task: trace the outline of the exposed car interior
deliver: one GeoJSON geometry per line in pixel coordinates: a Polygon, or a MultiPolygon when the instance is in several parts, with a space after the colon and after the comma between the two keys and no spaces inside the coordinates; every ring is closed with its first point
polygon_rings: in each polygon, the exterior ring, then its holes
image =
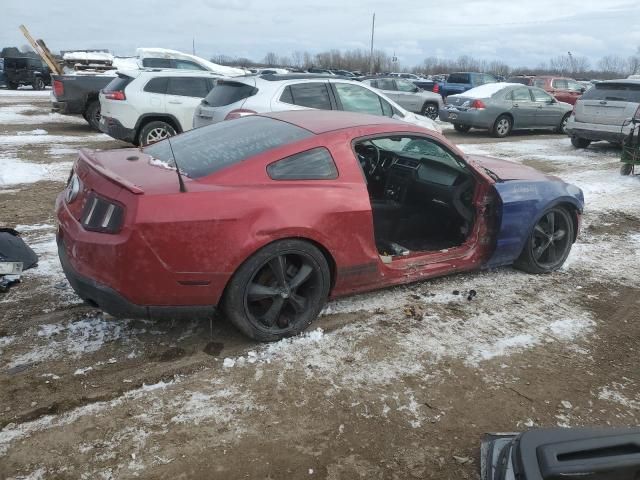
{"type": "Polygon", "coordinates": [[[473,193],[475,188],[475,180],[468,167],[463,161],[443,146],[427,138],[398,135],[364,140],[355,143],[354,148],[365,176],[372,208],[376,245],[381,256],[404,256],[417,251],[437,251],[463,245],[474,225],[473,193]]]}

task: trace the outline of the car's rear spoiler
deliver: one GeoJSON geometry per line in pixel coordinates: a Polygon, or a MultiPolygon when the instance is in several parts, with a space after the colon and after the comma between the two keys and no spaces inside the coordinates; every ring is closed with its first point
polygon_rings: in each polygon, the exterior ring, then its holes
{"type": "Polygon", "coordinates": [[[135,194],[143,194],[144,190],[138,186],[123,178],[112,171],[106,168],[92,155],[92,151],[88,149],[79,149],[79,160],[81,160],[104,177],[113,182],[125,188],[135,194]]]}

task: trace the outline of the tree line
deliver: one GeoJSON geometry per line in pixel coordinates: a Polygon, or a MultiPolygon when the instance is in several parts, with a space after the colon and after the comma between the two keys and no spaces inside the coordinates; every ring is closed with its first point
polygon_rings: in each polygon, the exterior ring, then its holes
{"type": "Polygon", "coordinates": [[[465,54],[455,59],[445,59],[434,57],[426,57],[420,65],[412,66],[401,65],[396,58],[381,50],[374,50],[372,56],[369,50],[361,49],[343,50],[333,49],[313,54],[307,51],[295,51],[288,55],[281,56],[274,52],[268,52],[261,61],[255,61],[248,58],[219,55],[212,57],[211,61],[225,65],[250,68],[261,67],[272,67],[305,69],[312,68],[338,69],[368,73],[397,72],[410,72],[423,75],[444,74],[460,71],[473,71],[505,76],[524,74],[535,75],[560,75],[581,78],[600,79],[622,77],[640,74],[640,45],[636,53],[626,58],[618,55],[608,55],[603,57],[593,65],[587,57],[575,56],[570,53],[554,57],[533,67],[513,67],[500,60],[481,60],[465,54]]]}

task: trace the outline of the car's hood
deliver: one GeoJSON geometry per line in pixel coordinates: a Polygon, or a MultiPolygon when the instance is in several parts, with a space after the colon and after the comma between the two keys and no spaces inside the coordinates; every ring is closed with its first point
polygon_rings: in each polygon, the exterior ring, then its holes
{"type": "Polygon", "coordinates": [[[501,181],[518,180],[548,180],[557,178],[543,173],[531,167],[517,163],[492,157],[479,155],[468,155],[469,159],[494,173],[501,181]]]}
{"type": "Polygon", "coordinates": [[[394,116],[393,118],[400,120],[440,133],[442,133],[441,127],[429,118],[406,111],[403,111],[404,117],[394,116]]]}

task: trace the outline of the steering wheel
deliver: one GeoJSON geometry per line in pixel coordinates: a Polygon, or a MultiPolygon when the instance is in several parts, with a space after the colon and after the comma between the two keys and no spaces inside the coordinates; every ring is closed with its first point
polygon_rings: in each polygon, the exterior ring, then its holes
{"type": "Polygon", "coordinates": [[[380,150],[372,143],[358,145],[356,152],[357,152],[358,158],[367,176],[368,177],[372,177],[377,170],[380,168],[381,158],[380,150]]]}
{"type": "Polygon", "coordinates": [[[455,209],[465,221],[471,222],[473,218],[473,212],[472,208],[467,206],[469,202],[470,198],[465,198],[471,189],[473,182],[472,178],[468,176],[464,181],[454,188],[452,195],[452,202],[455,209]]]}

